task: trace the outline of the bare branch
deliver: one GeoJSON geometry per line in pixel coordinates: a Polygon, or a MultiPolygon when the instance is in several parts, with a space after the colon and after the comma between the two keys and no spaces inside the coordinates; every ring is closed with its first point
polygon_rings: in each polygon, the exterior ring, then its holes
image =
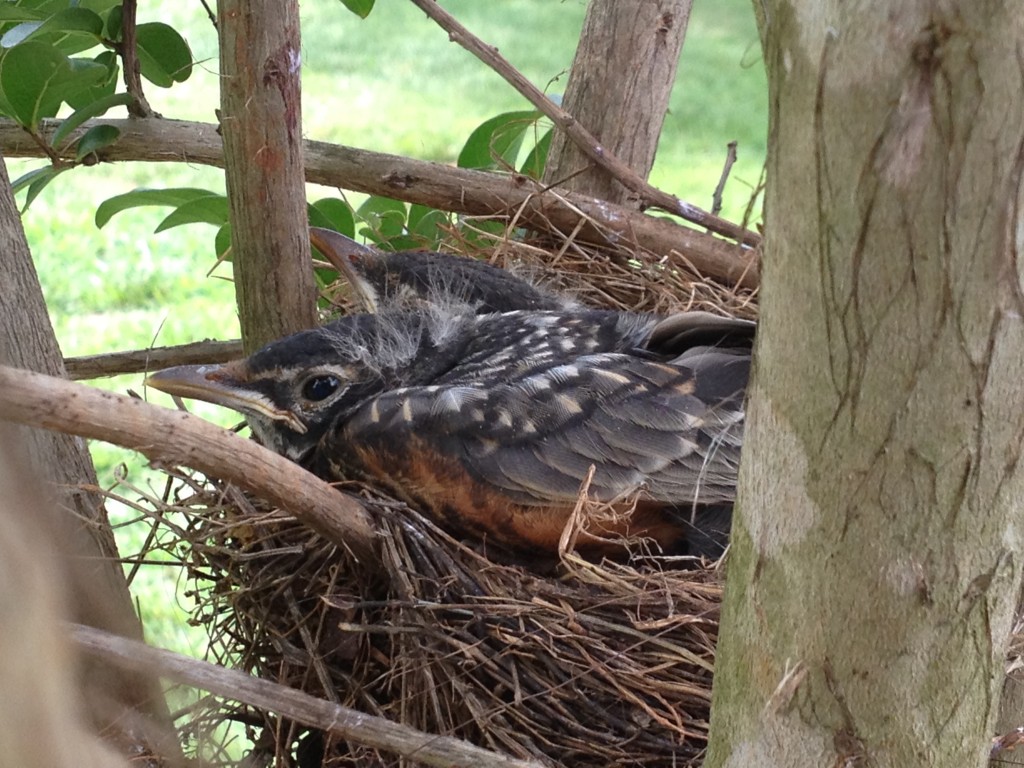
{"type": "Polygon", "coordinates": [[[737,141],[730,141],[727,145],[727,155],[719,181],[713,193],[713,211],[716,215],[721,209],[724,189],[732,168],[737,159],[737,141]]]}
{"type": "Polygon", "coordinates": [[[661,209],[754,248],[760,241],[760,236],[653,187],[605,147],[569,114],[559,107],[500,55],[495,47],[487,45],[463,26],[433,0],[410,0],[449,33],[449,38],[469,51],[499,74],[562,130],[595,162],[641,198],[643,204],[661,209]]]}
{"type": "Polygon", "coordinates": [[[241,357],[243,353],[241,340],[219,341],[207,340],[177,346],[155,347],[143,349],[86,356],[65,358],[64,363],[69,377],[74,380],[87,380],[118,375],[148,372],[174,366],[219,363],[241,357]]]}
{"type": "Polygon", "coordinates": [[[150,673],[261,709],[275,712],[305,725],[326,731],[356,743],[397,754],[408,760],[434,766],[476,766],[480,768],[541,768],[538,763],[520,760],[498,754],[453,737],[435,735],[314,697],[283,685],[251,676],[238,670],[229,669],[80,625],[71,625],[71,637],[83,651],[133,670],[150,673]]]}
{"type": "MultiPolygon", "coordinates": [[[[631,243],[654,253],[670,256],[725,284],[754,288],[760,280],[756,252],[662,218],[653,217],[587,196],[540,189],[532,180],[520,175],[505,175],[464,169],[321,142],[305,142],[306,178],[309,182],[385,196],[464,214],[487,216],[507,216],[514,211],[520,222],[539,230],[579,231],[579,235],[594,242],[631,243]]],[[[188,162],[223,167],[222,142],[215,125],[171,120],[111,120],[88,121],[72,135],[76,138],[99,122],[117,127],[122,133],[117,143],[96,153],[102,161],[188,162]]],[[[42,150],[12,121],[0,119],[0,152],[11,157],[42,157],[42,150]]],[[[59,122],[46,120],[39,130],[44,134],[54,131],[59,122]]],[[[74,151],[62,150],[71,158],[74,151]]]]}
{"type": "Polygon", "coordinates": [[[109,442],[138,451],[155,463],[189,466],[232,483],[281,507],[341,548],[348,549],[364,563],[376,563],[374,530],[366,509],[355,499],[342,493],[290,461],[250,441],[188,413],[154,406],[142,401],[25,370],[0,366],[0,418],[13,422],[109,442]]]}

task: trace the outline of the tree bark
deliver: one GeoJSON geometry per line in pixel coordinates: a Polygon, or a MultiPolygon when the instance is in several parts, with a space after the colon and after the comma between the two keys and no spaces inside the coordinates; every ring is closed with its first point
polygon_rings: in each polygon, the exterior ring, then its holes
{"type": "MultiPolygon", "coordinates": [[[[72,436],[14,427],[15,443],[21,446],[35,475],[50,487],[52,505],[65,513],[53,515],[51,537],[63,544],[73,559],[68,564],[67,587],[71,592],[69,602],[77,621],[122,635],[142,639],[141,627],[135,614],[106,512],[96,495],[81,489],[99,484],[85,442],[72,436]]],[[[0,279],[0,361],[13,366],[61,377],[65,376],[62,358],[50,321],[11,189],[5,165],[0,159],[0,279]]],[[[138,755],[144,751],[161,755],[161,749],[174,749],[168,742],[158,746],[159,734],[170,733],[170,723],[157,681],[146,676],[129,673],[102,663],[92,661],[84,671],[93,695],[93,715],[99,730],[116,736],[122,747],[138,755]]]]}
{"type": "Polygon", "coordinates": [[[957,768],[986,765],[1004,674],[1004,661],[1021,571],[1023,471],[1019,461],[1024,431],[1024,295],[1022,289],[1020,192],[1024,149],[1024,93],[1020,42],[1024,37],[1024,6],[1013,0],[921,0],[848,4],[802,0],[764,3],[770,121],[762,311],[716,671],[708,767],[751,765],[846,765],[957,768]]]}
{"type": "Polygon", "coordinates": [[[227,190],[231,215],[233,266],[243,343],[248,354],[272,340],[315,325],[317,320],[305,200],[301,111],[299,14],[297,0],[218,0],[221,81],[221,128],[223,133],[227,190]]]}
{"type": "MultiPolygon", "coordinates": [[[[591,0],[571,70],[563,102],[564,109],[601,141],[603,145],[646,180],[652,167],[690,15],[692,0],[591,0]]],[[[545,182],[616,203],[637,206],[636,196],[603,169],[598,167],[562,132],[557,130],[553,138],[545,174],[545,182]]]]}
{"type": "MultiPolygon", "coordinates": [[[[0,675],[5,691],[0,698],[0,752],[4,765],[56,768],[126,768],[129,764],[99,739],[89,723],[75,667],[75,657],[66,632],[67,596],[63,590],[63,574],[49,525],[54,511],[40,500],[45,496],[35,484],[29,467],[22,461],[14,428],[0,422],[0,562],[0,675]]],[[[105,659],[101,665],[108,667],[113,663],[105,659]]]]}

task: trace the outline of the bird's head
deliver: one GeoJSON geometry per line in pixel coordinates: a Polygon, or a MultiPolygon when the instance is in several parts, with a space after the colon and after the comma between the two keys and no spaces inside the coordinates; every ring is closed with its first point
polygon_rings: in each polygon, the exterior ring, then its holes
{"type": "Polygon", "coordinates": [[[247,358],[219,365],[190,365],[174,367],[154,373],[145,379],[148,386],[172,395],[201,400],[227,407],[243,414],[257,439],[265,446],[297,462],[303,462],[327,431],[367,399],[386,389],[413,383],[424,367],[442,363],[443,354],[435,354],[438,330],[424,323],[421,316],[352,315],[316,329],[300,332],[269,344],[247,358]]]}
{"type": "Polygon", "coordinates": [[[421,310],[425,307],[438,306],[483,314],[525,310],[558,310],[578,306],[571,299],[546,292],[511,272],[477,259],[427,251],[385,252],[361,245],[339,233],[311,226],[310,238],[313,245],[345,276],[361,306],[369,313],[389,309],[421,310]]]}

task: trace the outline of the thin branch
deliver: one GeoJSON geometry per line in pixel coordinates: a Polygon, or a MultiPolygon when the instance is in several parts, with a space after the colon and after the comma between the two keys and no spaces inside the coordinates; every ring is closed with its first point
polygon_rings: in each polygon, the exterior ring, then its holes
{"type": "MultiPolygon", "coordinates": [[[[523,225],[542,231],[558,230],[569,233],[579,227],[581,236],[593,242],[630,243],[651,252],[691,265],[701,273],[729,285],[754,288],[760,283],[756,252],[666,219],[651,216],[584,195],[545,190],[525,176],[470,170],[321,142],[305,142],[306,181],[411,202],[468,215],[506,216],[515,211],[523,225]]],[[[173,120],[107,120],[86,122],[73,134],[75,138],[99,123],[116,126],[122,134],[117,142],[97,153],[101,161],[181,162],[224,167],[221,139],[215,125],[173,120]]],[[[42,152],[13,121],[0,119],[0,152],[9,157],[42,157],[42,152]]],[[[50,120],[39,127],[44,135],[55,130],[59,122],[50,120]]]]}
{"type": "Polygon", "coordinates": [[[122,7],[122,40],[118,51],[122,59],[123,77],[127,92],[133,97],[134,101],[128,105],[128,112],[133,117],[141,118],[152,117],[154,113],[145,96],[142,87],[140,65],[138,56],[136,32],[137,28],[136,22],[137,0],[124,0],[122,7]]]}
{"type": "Polygon", "coordinates": [[[737,157],[737,141],[730,141],[727,145],[727,154],[725,163],[718,183],[713,194],[713,205],[712,210],[716,215],[721,211],[723,192],[732,168],[736,161],[737,157]]]}
{"type": "Polygon", "coordinates": [[[290,461],[248,440],[188,413],[154,406],[142,401],[57,378],[0,365],[0,418],[24,425],[98,439],[139,451],[151,461],[167,465],[184,465],[229,482],[279,506],[341,548],[348,549],[363,562],[376,564],[375,533],[366,509],[355,499],[342,493],[290,461]]]}
{"type": "Polygon", "coordinates": [[[57,149],[53,147],[49,143],[40,132],[41,128],[34,129],[22,126],[21,130],[37,145],[41,152],[39,156],[47,158],[55,169],[72,167],[76,164],[73,157],[70,162],[61,157],[61,152],[57,149]]]}
{"type": "Polygon", "coordinates": [[[200,0],[200,1],[207,13],[209,19],[214,29],[218,29],[218,21],[216,15],[206,0],[200,0]]]}
{"type": "Polygon", "coordinates": [[[219,341],[207,340],[175,346],[153,347],[144,349],[65,358],[65,368],[71,380],[87,380],[126,374],[144,373],[174,366],[219,363],[241,357],[243,353],[241,340],[219,341]]]}
{"type": "Polygon", "coordinates": [[[80,625],[71,625],[71,637],[83,651],[135,671],[149,673],[263,710],[272,711],[310,727],[321,729],[358,744],[396,754],[418,763],[446,768],[471,765],[480,768],[541,768],[539,763],[520,760],[489,751],[453,737],[435,735],[314,697],[286,686],[251,676],[238,670],[229,669],[80,625]]]}
{"type": "Polygon", "coordinates": [[[449,38],[469,51],[499,74],[522,95],[551,120],[591,159],[639,197],[645,205],[661,209],[754,248],[760,241],[760,236],[653,187],[637,173],[608,150],[568,113],[558,106],[500,55],[495,47],[486,44],[474,35],[433,0],[410,0],[449,34],[449,38]]]}

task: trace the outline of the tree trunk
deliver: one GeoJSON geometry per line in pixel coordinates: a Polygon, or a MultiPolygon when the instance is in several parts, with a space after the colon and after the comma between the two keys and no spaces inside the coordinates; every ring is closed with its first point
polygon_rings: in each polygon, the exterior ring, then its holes
{"type": "Polygon", "coordinates": [[[770,122],[762,312],[722,625],[707,766],[772,765],[943,767],[985,766],[1002,686],[1007,642],[1020,577],[1024,470],[1019,463],[1024,427],[1024,297],[1018,256],[1024,112],[1020,43],[1024,36],[1024,6],[1014,0],[916,0],[895,4],[878,0],[851,5],[798,0],[765,3],[763,33],[770,91],[770,122]]]}
{"type": "MultiPolygon", "coordinates": [[[[563,100],[563,107],[609,150],[646,179],[652,167],[676,72],[693,0],[591,0],[563,100]]],[[[602,169],[595,166],[563,133],[555,131],[545,174],[545,182],[620,204],[629,202],[630,192],[602,169]]]]}
{"type": "MultiPolygon", "coordinates": [[[[106,512],[96,495],[79,490],[84,486],[97,486],[97,478],[84,440],[48,431],[10,428],[16,442],[26,454],[35,475],[52,490],[52,506],[67,513],[52,515],[51,542],[63,546],[73,559],[67,565],[67,585],[76,621],[141,640],[141,627],[135,614],[106,512]]],[[[50,321],[3,162],[0,157],[0,279],[0,359],[6,364],[56,376],[65,376],[61,354],[50,321]]],[[[92,715],[101,731],[118,738],[121,747],[137,755],[144,750],[173,757],[173,745],[153,743],[170,731],[170,723],[157,681],[94,661],[85,666],[86,680],[94,696],[92,715]]]]}
{"type": "Polygon", "coordinates": [[[316,324],[317,319],[305,200],[301,114],[299,14],[297,0],[218,0],[221,78],[221,125],[224,144],[227,193],[231,212],[233,265],[241,329],[247,354],[269,341],[316,324]]]}
{"type": "Polygon", "coordinates": [[[74,654],[66,630],[68,595],[64,593],[61,564],[55,556],[52,532],[48,525],[55,516],[33,481],[33,472],[20,460],[19,441],[14,427],[0,422],[0,554],[0,676],[5,690],[0,700],[0,764],[7,766],[45,766],[49,768],[128,768],[128,763],[100,740],[87,720],[88,715],[77,679],[74,654]]]}

